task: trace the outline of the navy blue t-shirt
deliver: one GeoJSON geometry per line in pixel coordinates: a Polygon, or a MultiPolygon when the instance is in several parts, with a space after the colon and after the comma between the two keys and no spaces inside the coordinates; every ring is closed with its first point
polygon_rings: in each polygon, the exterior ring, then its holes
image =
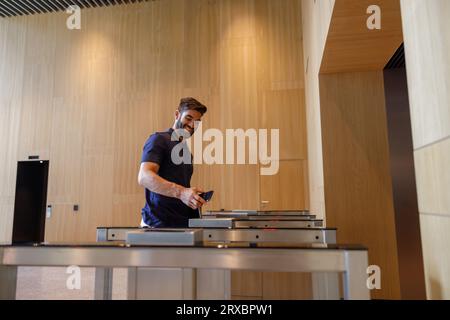
{"type": "MultiPolygon", "coordinates": [[[[156,132],[149,137],[144,146],[141,162],[151,162],[159,164],[159,168],[158,175],[166,180],[188,188],[190,187],[190,182],[193,172],[193,164],[174,164],[171,157],[172,150],[180,141],[171,141],[171,136],[174,130],[171,128],[164,132],[156,132]]],[[[188,220],[191,218],[198,218],[198,211],[190,208],[177,198],[168,197],[149,191],[151,190],[145,189],[146,204],[142,210],[142,217],[144,222],[149,226],[161,228],[169,227],[180,228],[184,228],[188,226],[188,220]]]]}

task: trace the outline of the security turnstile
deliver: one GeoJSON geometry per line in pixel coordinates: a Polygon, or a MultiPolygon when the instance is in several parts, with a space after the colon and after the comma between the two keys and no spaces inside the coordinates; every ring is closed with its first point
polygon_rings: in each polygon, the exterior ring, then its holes
{"type": "MultiPolygon", "coordinates": [[[[173,268],[168,270],[208,270],[222,268],[226,270],[247,270],[277,272],[335,272],[341,274],[344,285],[344,298],[349,299],[370,299],[370,292],[366,285],[368,260],[367,249],[360,246],[345,246],[320,244],[300,245],[283,245],[257,244],[253,246],[249,244],[226,245],[206,244],[185,247],[173,246],[152,246],[136,247],[113,243],[99,244],[80,243],[71,245],[46,243],[37,245],[21,246],[4,245],[0,246],[0,299],[14,299],[17,280],[17,267],[22,266],[57,266],[74,265],[80,267],[93,267],[102,269],[127,268],[130,272],[139,274],[141,269],[154,270],[153,268],[173,268]]],[[[159,285],[161,290],[167,289],[167,282],[162,281],[154,273],[154,282],[145,282],[144,286],[153,288],[159,285]]],[[[187,296],[192,288],[188,283],[182,283],[177,286],[180,295],[187,296]]],[[[114,284],[106,277],[95,279],[101,286],[102,280],[114,284]]]]}
{"type": "MultiPolygon", "coordinates": [[[[198,241],[200,231],[202,242],[231,243],[245,242],[252,243],[303,243],[332,244],[336,243],[336,229],[330,228],[317,228],[263,229],[254,228],[226,229],[203,228],[186,230],[177,229],[173,233],[171,229],[151,229],[131,227],[99,227],[97,231],[97,242],[127,242],[130,246],[171,244],[188,245],[198,241]],[[196,231],[196,240],[188,235],[191,230],[196,231]],[[169,242],[166,237],[172,233],[173,237],[169,242]]],[[[183,269],[144,269],[138,271],[131,271],[128,275],[128,297],[132,299],[170,298],[185,299],[231,299],[231,274],[230,270],[214,269],[203,269],[199,270],[183,269]],[[181,293],[174,289],[180,287],[180,282],[183,288],[188,288],[181,293]],[[154,283],[151,287],[142,285],[142,283],[154,283]],[[165,283],[165,286],[157,286],[158,283],[165,283]]],[[[312,273],[314,297],[320,299],[339,299],[339,280],[337,274],[321,273],[312,273]]],[[[108,291],[96,286],[96,296],[102,296],[101,292],[105,292],[104,297],[108,298],[108,291]]],[[[103,277],[110,273],[98,267],[98,276],[103,277]]]]}
{"type": "Polygon", "coordinates": [[[315,215],[305,215],[301,216],[283,215],[247,215],[241,216],[243,215],[228,214],[225,214],[221,215],[203,215],[203,217],[201,218],[208,219],[217,219],[230,218],[252,220],[258,220],[262,221],[273,220],[317,220],[315,215]]]}
{"type": "MultiPolygon", "coordinates": [[[[281,229],[219,229],[209,228],[207,229],[202,229],[202,241],[225,242],[275,242],[298,243],[321,243],[336,244],[336,229],[332,228],[327,228],[281,229]]],[[[161,230],[164,232],[171,229],[145,229],[133,227],[99,227],[97,230],[97,242],[120,241],[127,241],[127,233],[133,233],[135,242],[130,244],[141,244],[137,241],[143,241],[143,244],[151,244],[154,238],[148,239],[152,236],[147,236],[148,232],[144,230],[161,230]]],[[[152,243],[157,244],[157,241],[152,243]]]]}
{"type": "Polygon", "coordinates": [[[207,217],[196,219],[189,219],[189,228],[226,228],[230,229],[253,228],[315,228],[323,226],[323,221],[315,219],[294,218],[286,219],[269,218],[265,217],[261,218],[237,217],[224,218],[216,217],[211,218],[207,217]]]}
{"type": "Polygon", "coordinates": [[[268,216],[266,215],[273,216],[311,216],[310,212],[305,210],[272,210],[268,211],[248,210],[223,210],[215,211],[211,210],[206,212],[202,215],[211,216],[224,216],[222,215],[229,216],[268,216]]]}
{"type": "Polygon", "coordinates": [[[199,229],[161,229],[148,228],[139,230],[132,231],[126,232],[126,243],[132,245],[146,245],[171,246],[169,245],[178,246],[191,246],[203,243],[203,230],[199,229]]]}
{"type": "MultiPolygon", "coordinates": [[[[235,243],[239,242],[260,243],[291,243],[304,244],[308,243],[325,244],[336,244],[336,229],[322,228],[324,222],[318,219],[308,211],[282,211],[222,210],[220,211],[208,211],[203,214],[201,219],[192,219],[188,222],[191,230],[201,230],[201,237],[203,242],[235,243]]],[[[138,274],[129,274],[129,298],[155,298],[155,294],[161,295],[162,286],[159,290],[150,291],[145,288],[139,288],[140,282],[178,283],[182,282],[184,287],[194,288],[196,298],[203,299],[229,299],[231,290],[231,274],[229,270],[216,269],[212,270],[170,270],[166,269],[154,270],[141,269],[138,274]]],[[[182,237],[186,239],[185,245],[190,241],[188,231],[173,232],[173,239],[167,243],[167,237],[171,231],[167,229],[148,229],[118,227],[114,228],[97,228],[97,241],[126,241],[128,245],[136,246],[159,245],[163,240],[168,244],[173,244],[182,237]]],[[[336,275],[313,274],[313,285],[316,298],[338,298],[335,288],[339,286],[336,275]]],[[[186,298],[186,296],[175,296],[170,298],[186,298]]]]}

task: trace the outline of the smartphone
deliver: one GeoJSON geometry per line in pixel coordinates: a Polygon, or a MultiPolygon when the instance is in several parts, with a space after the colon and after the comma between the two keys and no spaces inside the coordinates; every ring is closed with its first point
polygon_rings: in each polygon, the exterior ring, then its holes
{"type": "Polygon", "coordinates": [[[207,191],[209,192],[200,193],[199,196],[203,198],[206,202],[209,202],[211,199],[213,195],[214,191],[207,191]]]}

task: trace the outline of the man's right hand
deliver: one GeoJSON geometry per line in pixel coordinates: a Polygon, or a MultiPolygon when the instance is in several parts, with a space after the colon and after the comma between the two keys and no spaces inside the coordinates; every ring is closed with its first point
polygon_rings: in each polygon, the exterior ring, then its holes
{"type": "Polygon", "coordinates": [[[192,188],[184,188],[180,195],[180,200],[185,204],[191,208],[193,209],[197,209],[201,207],[203,207],[201,206],[207,202],[202,198],[198,194],[204,192],[198,188],[194,187],[192,188]]]}

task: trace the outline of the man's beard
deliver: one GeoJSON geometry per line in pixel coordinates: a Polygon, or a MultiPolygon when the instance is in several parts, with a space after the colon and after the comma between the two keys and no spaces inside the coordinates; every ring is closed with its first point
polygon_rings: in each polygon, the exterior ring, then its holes
{"type": "Polygon", "coordinates": [[[176,123],[176,129],[183,129],[188,132],[190,136],[194,133],[187,125],[183,125],[183,124],[181,120],[177,120],[176,123]]]}

